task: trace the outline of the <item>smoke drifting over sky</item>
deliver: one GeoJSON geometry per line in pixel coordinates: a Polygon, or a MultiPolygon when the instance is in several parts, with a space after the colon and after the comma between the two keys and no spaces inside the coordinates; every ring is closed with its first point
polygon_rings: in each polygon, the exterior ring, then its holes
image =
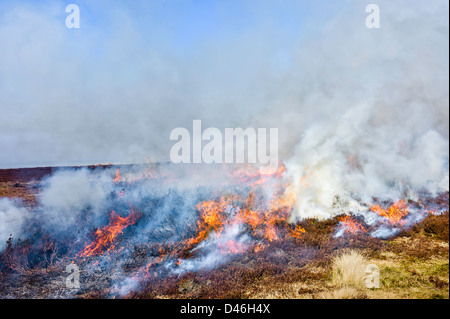
{"type": "Polygon", "coordinates": [[[337,193],[343,198],[382,196],[396,197],[410,190],[448,190],[449,101],[448,46],[448,3],[444,1],[377,1],[381,11],[381,29],[365,28],[367,1],[276,1],[209,1],[205,3],[169,0],[146,2],[78,2],[81,14],[81,29],[65,29],[64,4],[5,1],[0,4],[0,167],[143,162],[147,159],[154,161],[169,161],[170,131],[177,127],[190,128],[194,119],[200,119],[206,127],[277,127],[279,131],[279,152],[294,180],[295,191],[303,194],[297,208],[301,217],[306,214],[319,215],[332,207],[337,193]],[[306,186],[300,182],[305,175],[310,180],[306,186]]]}

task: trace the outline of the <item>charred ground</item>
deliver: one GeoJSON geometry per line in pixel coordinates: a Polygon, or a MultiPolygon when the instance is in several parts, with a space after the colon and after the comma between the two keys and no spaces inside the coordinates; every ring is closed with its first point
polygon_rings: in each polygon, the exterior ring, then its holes
{"type": "MultiPolygon", "coordinates": [[[[116,273],[91,258],[78,259],[77,263],[81,270],[81,289],[67,289],[65,285],[66,266],[74,260],[65,249],[64,245],[43,233],[41,237],[20,241],[9,240],[4,251],[0,253],[0,298],[110,298],[114,297],[131,298],[449,298],[449,233],[448,192],[433,199],[436,205],[447,207],[447,212],[437,215],[431,214],[415,225],[388,239],[373,238],[363,231],[340,237],[334,236],[342,215],[326,220],[308,219],[298,223],[305,231],[300,238],[287,237],[273,243],[265,249],[237,254],[226,263],[214,269],[184,273],[179,275],[151,272],[129,292],[120,296],[110,288],[116,279],[116,273]],[[332,263],[334,257],[346,250],[359,251],[369,262],[380,267],[380,289],[367,289],[356,287],[341,287],[332,281],[332,263]]],[[[0,170],[0,197],[18,198],[31,207],[36,204],[35,196],[41,179],[55,170],[54,168],[35,168],[29,169],[0,170]]],[[[167,248],[162,243],[160,247],[141,245],[123,247],[134,258],[121,265],[121,272],[131,275],[146,263],[149,258],[156,257],[167,248]]],[[[126,234],[126,230],[117,239],[117,246],[126,234]]],[[[109,166],[94,166],[90,169],[102,169],[109,166]]]]}

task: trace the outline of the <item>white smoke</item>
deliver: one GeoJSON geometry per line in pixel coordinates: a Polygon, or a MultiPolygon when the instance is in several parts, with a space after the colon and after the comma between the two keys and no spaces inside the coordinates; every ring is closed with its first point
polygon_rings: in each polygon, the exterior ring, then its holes
{"type": "Polygon", "coordinates": [[[12,234],[13,239],[17,239],[21,237],[23,233],[23,226],[26,220],[27,216],[27,210],[23,208],[17,203],[9,199],[5,198],[0,198],[0,251],[4,250],[6,246],[6,242],[12,234]]]}
{"type": "Polygon", "coordinates": [[[289,159],[286,163],[297,198],[294,219],[309,217],[329,217],[336,213],[361,210],[360,203],[369,203],[376,197],[385,200],[397,200],[401,198],[415,198],[418,191],[427,191],[433,194],[448,190],[449,162],[448,20],[448,4],[443,1],[420,2],[390,1],[377,1],[381,11],[381,29],[367,29],[361,24],[359,10],[363,10],[364,4],[351,1],[352,8],[330,20],[321,37],[302,47],[297,64],[304,78],[296,77],[294,83],[299,94],[295,95],[294,87],[289,88],[287,97],[279,101],[281,108],[272,114],[273,120],[258,119],[263,123],[275,123],[281,118],[276,114],[289,114],[290,119],[286,123],[291,129],[279,138],[289,159]]]}
{"type": "Polygon", "coordinates": [[[207,239],[197,246],[193,251],[199,250],[203,255],[198,258],[182,260],[180,264],[175,268],[172,269],[173,273],[180,274],[193,271],[210,270],[228,261],[235,252],[227,250],[226,244],[232,242],[243,252],[251,245],[251,238],[244,231],[244,227],[239,224],[234,224],[232,225],[228,225],[224,228],[223,232],[219,235],[214,232],[210,233],[207,239]]]}
{"type": "Polygon", "coordinates": [[[39,219],[43,226],[48,230],[55,233],[64,232],[75,225],[82,223],[93,227],[97,227],[101,225],[102,218],[106,217],[105,210],[108,203],[108,196],[113,188],[113,183],[110,172],[99,173],[91,172],[87,169],[80,169],[78,170],[66,170],[58,171],[42,182],[42,190],[39,194],[39,199],[41,208],[39,219]],[[89,214],[84,213],[89,209],[89,214]]]}
{"type": "Polygon", "coordinates": [[[314,126],[307,130],[302,140],[296,148],[294,156],[287,163],[288,170],[293,180],[293,187],[297,196],[296,212],[298,217],[328,217],[345,209],[359,209],[359,202],[371,202],[374,197],[392,200],[408,197],[414,197],[417,191],[425,190],[435,194],[440,191],[448,191],[448,142],[438,132],[431,130],[419,136],[408,136],[387,126],[374,127],[370,125],[371,108],[364,106],[351,110],[327,124],[314,126]]]}

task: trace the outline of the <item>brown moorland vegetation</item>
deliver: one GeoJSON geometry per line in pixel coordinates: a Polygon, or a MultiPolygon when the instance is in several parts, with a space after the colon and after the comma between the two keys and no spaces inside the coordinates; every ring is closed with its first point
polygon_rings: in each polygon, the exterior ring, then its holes
{"type": "MultiPolygon", "coordinates": [[[[335,228],[342,216],[326,220],[308,219],[298,223],[305,231],[300,238],[287,237],[271,244],[269,248],[256,252],[252,251],[238,254],[227,263],[211,270],[186,273],[182,275],[168,275],[162,278],[156,274],[147,276],[136,291],[125,294],[125,298],[343,298],[449,298],[449,211],[439,215],[431,214],[415,225],[388,239],[373,238],[365,233],[348,234],[335,238],[335,228]],[[344,271],[350,274],[356,269],[348,268],[355,260],[359,263],[374,264],[380,269],[380,289],[367,289],[359,280],[337,279],[337,273],[344,271]],[[354,259],[339,263],[339,258],[346,253],[354,259]]],[[[99,267],[86,267],[93,261],[88,258],[80,261],[82,288],[75,290],[66,288],[64,284],[67,274],[64,269],[72,261],[67,258],[62,247],[56,245],[52,239],[44,236],[38,240],[8,241],[5,250],[0,253],[0,298],[114,298],[110,287],[116,275],[99,267]],[[35,253],[42,257],[36,259],[35,253]]],[[[36,188],[40,179],[51,172],[50,168],[43,169],[0,170],[0,197],[19,198],[32,207],[35,203],[36,188]]],[[[139,268],[152,253],[147,247],[127,247],[133,251],[133,262],[122,265],[122,272],[132,274],[135,269],[139,268]]],[[[448,192],[441,200],[448,201],[448,192]]]]}

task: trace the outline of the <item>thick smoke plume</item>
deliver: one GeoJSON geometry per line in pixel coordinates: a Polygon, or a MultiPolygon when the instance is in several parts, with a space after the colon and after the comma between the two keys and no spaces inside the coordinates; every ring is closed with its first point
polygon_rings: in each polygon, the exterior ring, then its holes
{"type": "Polygon", "coordinates": [[[379,2],[382,14],[381,29],[375,30],[357,27],[355,11],[360,10],[362,5],[354,3],[354,8],[329,21],[321,37],[302,48],[298,56],[298,73],[288,85],[290,94],[277,103],[277,119],[268,122],[273,124],[289,117],[286,127],[293,128],[287,137],[280,136],[280,141],[289,147],[287,165],[298,200],[294,217],[328,217],[337,211],[358,210],[360,202],[369,202],[375,197],[386,200],[398,200],[402,198],[416,198],[418,192],[427,191],[433,194],[440,191],[448,191],[449,169],[448,14],[448,4],[442,1],[405,3],[407,2],[379,2]]]}
{"type": "MultiPolygon", "coordinates": [[[[280,159],[288,160],[294,153],[303,136],[314,127],[338,125],[346,114],[357,116],[346,123],[360,129],[367,125],[366,132],[355,131],[351,134],[371,134],[370,129],[377,129],[377,144],[390,142],[391,146],[382,151],[396,151],[396,143],[403,139],[407,149],[429,131],[435,131],[448,142],[448,4],[440,0],[429,1],[378,1],[381,17],[381,29],[368,29],[365,25],[367,3],[359,1],[346,1],[337,6],[335,1],[306,5],[293,1],[281,5],[271,1],[243,4],[241,8],[250,26],[236,34],[228,23],[224,32],[197,39],[196,46],[176,49],[166,44],[178,30],[175,25],[156,22],[172,18],[163,3],[144,6],[140,11],[149,12],[144,21],[155,21],[149,34],[138,24],[143,19],[120,2],[114,2],[115,11],[92,3],[80,9],[99,13],[108,25],[101,28],[84,14],[82,27],[74,32],[63,27],[64,6],[53,3],[43,7],[33,4],[5,4],[0,17],[0,64],[2,124],[0,128],[0,167],[11,167],[105,163],[145,162],[149,158],[154,162],[168,162],[172,143],[169,139],[171,130],[177,127],[190,128],[194,119],[201,119],[206,127],[279,127],[280,159]],[[284,15],[290,19],[289,29],[275,18],[284,15]],[[307,20],[302,14],[314,16],[314,21],[307,20]]],[[[237,18],[224,7],[212,7],[210,14],[220,14],[221,19],[237,18]]]]}

